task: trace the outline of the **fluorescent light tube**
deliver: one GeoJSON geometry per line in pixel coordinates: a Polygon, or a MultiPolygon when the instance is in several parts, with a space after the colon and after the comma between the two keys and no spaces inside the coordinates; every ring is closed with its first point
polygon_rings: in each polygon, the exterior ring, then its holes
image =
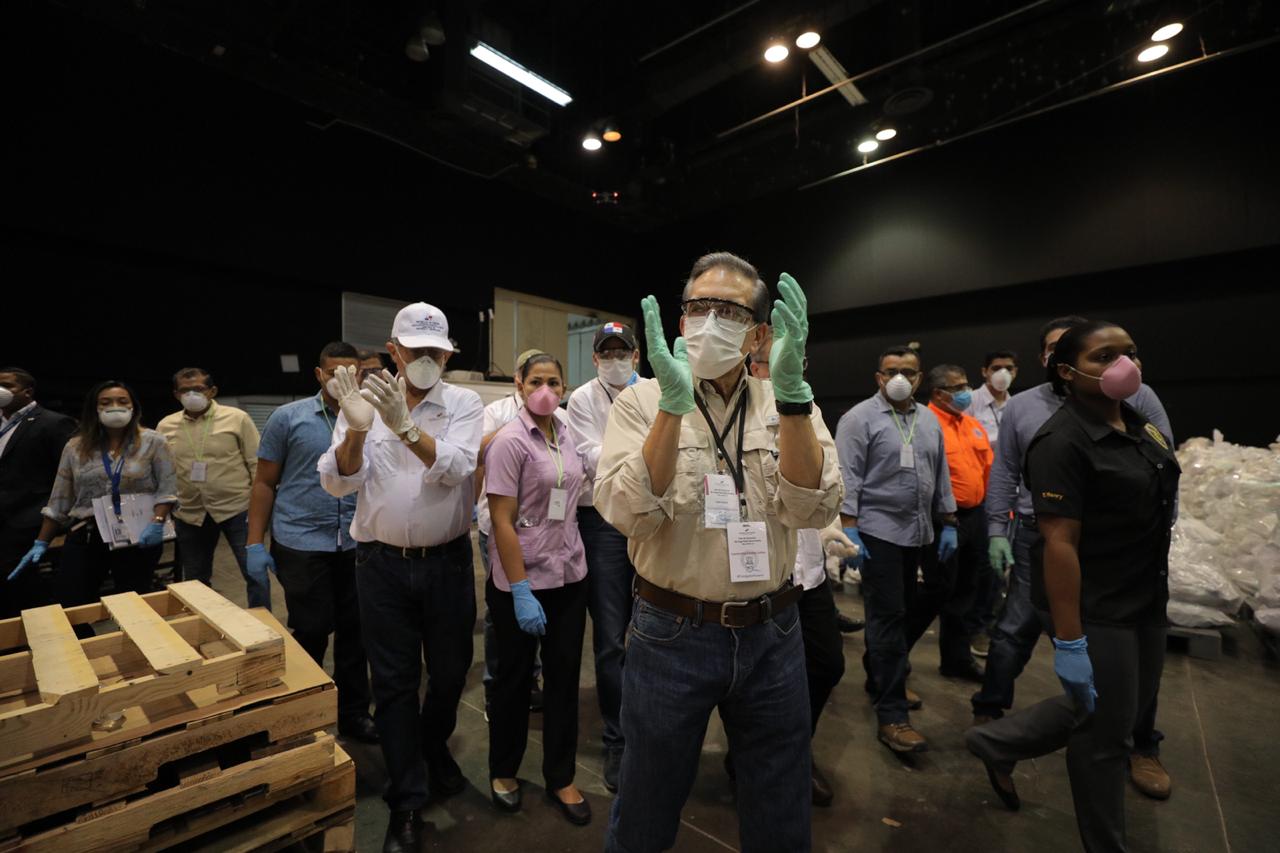
{"type": "Polygon", "coordinates": [[[573,99],[566,91],[526,68],[483,42],[479,42],[470,52],[470,55],[496,70],[547,98],[562,107],[570,103],[573,99]]]}

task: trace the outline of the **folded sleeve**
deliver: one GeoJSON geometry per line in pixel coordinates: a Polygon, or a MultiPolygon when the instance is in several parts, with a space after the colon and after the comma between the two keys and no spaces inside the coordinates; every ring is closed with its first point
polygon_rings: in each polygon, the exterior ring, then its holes
{"type": "Polygon", "coordinates": [[[436,459],[434,464],[425,469],[423,478],[426,483],[451,487],[455,486],[470,478],[476,471],[479,449],[483,436],[484,407],[478,395],[474,392],[459,388],[460,393],[452,403],[449,423],[442,435],[435,437],[436,449],[436,459]]]}
{"type": "Polygon", "coordinates": [[[651,538],[674,516],[675,477],[663,495],[654,495],[648,469],[643,457],[643,446],[655,417],[645,413],[633,386],[623,391],[613,402],[604,434],[594,493],[595,507],[608,522],[629,538],[639,540],[651,538]]]}
{"type": "Polygon", "coordinates": [[[524,445],[504,427],[491,441],[486,450],[484,458],[485,472],[485,490],[486,494],[510,497],[518,497],[522,472],[527,456],[524,445]]]}
{"type": "Polygon", "coordinates": [[[1037,436],[1028,449],[1026,460],[1026,478],[1037,517],[1050,515],[1074,519],[1083,518],[1085,486],[1090,470],[1089,462],[1076,443],[1063,433],[1049,432],[1037,436]]]}
{"type": "Polygon", "coordinates": [[[262,432],[257,450],[257,458],[280,464],[284,462],[287,451],[289,425],[287,416],[282,408],[276,408],[269,417],[262,432]]]}
{"type": "Polygon", "coordinates": [[[358,491],[365,479],[370,466],[368,457],[369,443],[367,439],[364,445],[361,467],[350,475],[343,475],[339,472],[336,456],[336,450],[344,441],[349,428],[344,414],[340,412],[336,420],[330,448],[318,459],[317,466],[322,486],[329,494],[340,498],[358,491]]]}

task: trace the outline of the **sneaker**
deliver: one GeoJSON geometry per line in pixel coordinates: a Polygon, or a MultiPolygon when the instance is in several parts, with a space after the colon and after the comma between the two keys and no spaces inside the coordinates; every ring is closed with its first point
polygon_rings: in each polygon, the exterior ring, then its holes
{"type": "Polygon", "coordinates": [[[878,732],[879,740],[895,752],[921,752],[926,751],[928,747],[926,739],[915,730],[909,722],[880,725],[878,732]]]}
{"type": "Polygon", "coordinates": [[[984,633],[973,637],[971,641],[970,651],[973,656],[980,658],[987,658],[990,646],[990,637],[984,633]]]}
{"type": "Polygon", "coordinates": [[[1161,800],[1168,799],[1171,794],[1171,779],[1157,756],[1147,756],[1134,753],[1129,756],[1130,778],[1136,788],[1143,794],[1152,798],[1161,800]]]}

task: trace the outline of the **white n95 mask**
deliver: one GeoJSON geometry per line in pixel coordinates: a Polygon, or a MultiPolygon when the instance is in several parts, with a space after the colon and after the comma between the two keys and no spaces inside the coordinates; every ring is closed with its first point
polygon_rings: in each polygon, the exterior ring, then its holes
{"type": "Polygon", "coordinates": [[[1012,381],[1012,373],[1006,368],[1000,368],[990,375],[989,380],[991,385],[996,391],[1003,392],[1007,390],[1010,386],[1012,381]]]}
{"type": "Polygon", "coordinates": [[[900,402],[909,398],[912,394],[913,389],[911,381],[899,374],[891,378],[884,386],[886,396],[891,400],[895,402],[900,402]]]}
{"type": "Polygon", "coordinates": [[[684,336],[686,341],[689,363],[694,376],[708,380],[720,378],[746,359],[741,347],[747,334],[754,327],[719,318],[713,310],[703,318],[686,318],[684,336]]]}
{"type": "Polygon", "coordinates": [[[98,415],[101,425],[111,428],[118,428],[126,426],[131,421],[133,414],[132,408],[115,407],[99,410],[98,415]]]}
{"type": "Polygon", "coordinates": [[[429,390],[437,384],[442,374],[442,369],[439,363],[429,355],[425,355],[415,360],[405,363],[405,374],[408,382],[416,388],[422,390],[429,390]]]}

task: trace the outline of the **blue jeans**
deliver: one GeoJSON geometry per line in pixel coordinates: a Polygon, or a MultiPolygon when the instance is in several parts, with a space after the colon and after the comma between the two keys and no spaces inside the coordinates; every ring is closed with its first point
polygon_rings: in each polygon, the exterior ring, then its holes
{"type": "Polygon", "coordinates": [[[741,848],[744,853],[771,851],[802,853],[811,849],[810,713],[798,608],[793,606],[750,628],[730,629],[709,623],[698,624],[636,599],[628,632],[622,692],[621,726],[627,747],[622,758],[618,793],[613,803],[604,849],[613,853],[649,853],[669,849],[675,844],[682,808],[695,780],[709,716],[718,707],[738,771],[736,784],[741,848]]]}
{"type": "Polygon", "coordinates": [[[362,629],[371,673],[377,725],[389,783],[385,798],[392,811],[421,809],[429,801],[425,761],[448,754],[447,742],[456,727],[457,710],[472,659],[475,595],[472,554],[468,536],[463,536],[433,550],[424,558],[407,558],[375,545],[361,544],[356,547],[356,577],[362,629]],[[427,695],[419,706],[423,657],[427,673],[427,695]]]}
{"type": "MultiPolygon", "coordinates": [[[[486,704],[489,703],[491,690],[498,664],[498,643],[490,611],[486,601],[482,624],[483,650],[484,657],[482,679],[486,704]]],[[[489,535],[482,530],[478,530],[478,547],[487,580],[492,571],[488,549],[489,535]]],[[[532,676],[534,686],[542,677],[541,653],[535,648],[535,652],[532,676]]],[[[535,647],[539,645],[535,638],[535,647]]]]}
{"type": "Polygon", "coordinates": [[[603,725],[603,740],[606,751],[623,750],[624,742],[619,721],[622,693],[622,674],[625,636],[631,609],[634,569],[627,555],[627,538],[613,527],[592,507],[581,507],[578,514],[579,525],[588,564],[588,608],[593,622],[593,647],[595,659],[596,687],[603,725]]]}
{"type": "Polygon", "coordinates": [[[909,670],[906,615],[916,597],[920,548],[899,546],[863,532],[861,536],[867,552],[861,571],[866,623],[865,634],[866,650],[863,661],[868,686],[880,725],[908,722],[905,682],[909,670]]]}
{"type": "Polygon", "coordinates": [[[247,510],[218,523],[207,513],[200,525],[191,524],[175,518],[178,555],[183,580],[198,580],[211,587],[213,559],[220,531],[232,551],[246,584],[248,606],[270,608],[271,604],[269,578],[262,580],[254,580],[248,575],[246,559],[246,546],[248,527],[247,510]]]}

